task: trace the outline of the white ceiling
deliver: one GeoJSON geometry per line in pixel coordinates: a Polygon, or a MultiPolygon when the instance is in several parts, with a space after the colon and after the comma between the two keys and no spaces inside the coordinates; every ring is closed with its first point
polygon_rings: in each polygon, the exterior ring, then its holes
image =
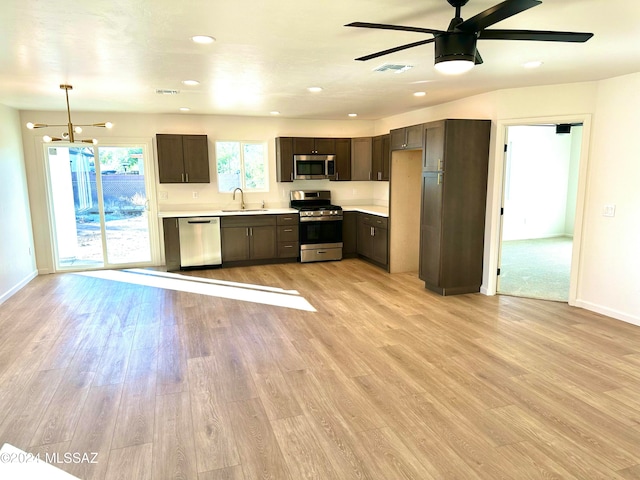
{"type": "MultiPolygon", "coordinates": [[[[365,62],[353,61],[356,57],[430,37],[419,33],[351,28],[342,26],[353,21],[397,24],[446,30],[455,10],[444,0],[301,0],[55,0],[3,0],[0,18],[0,103],[22,110],[64,110],[64,92],[58,88],[61,83],[73,84],[70,100],[72,111],[179,113],[179,107],[191,107],[190,114],[222,114],[268,116],[270,111],[278,111],[286,118],[345,119],[348,113],[357,113],[359,119],[375,119],[480,93],[505,88],[597,80],[640,71],[640,2],[629,0],[545,0],[542,4],[497,24],[494,28],[594,32],[594,38],[583,44],[480,40],[478,46],[485,63],[463,76],[447,77],[433,70],[433,43],[365,62]],[[402,74],[371,71],[384,63],[411,64],[414,68],[402,74]],[[218,41],[208,46],[194,44],[189,38],[197,34],[212,35],[218,41]],[[521,66],[528,60],[544,61],[543,67],[528,71],[521,66]],[[180,89],[179,95],[158,95],[156,89],[180,89]],[[191,79],[201,81],[198,86],[184,86],[181,81],[191,79]],[[323,86],[323,92],[311,94],[306,89],[311,86],[323,86]],[[415,91],[427,91],[425,97],[413,97],[415,91]]],[[[471,0],[461,11],[466,19],[499,2],[495,0],[471,0]]]]}

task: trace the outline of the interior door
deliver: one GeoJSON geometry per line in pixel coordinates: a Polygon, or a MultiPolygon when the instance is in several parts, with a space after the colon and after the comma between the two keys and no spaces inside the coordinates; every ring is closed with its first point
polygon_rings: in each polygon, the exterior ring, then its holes
{"type": "Polygon", "coordinates": [[[143,266],[152,264],[152,257],[147,179],[145,175],[145,148],[141,146],[77,146],[72,143],[45,147],[48,170],[50,215],[53,229],[53,246],[56,270],[72,270],[92,268],[109,268],[117,266],[143,266]]]}

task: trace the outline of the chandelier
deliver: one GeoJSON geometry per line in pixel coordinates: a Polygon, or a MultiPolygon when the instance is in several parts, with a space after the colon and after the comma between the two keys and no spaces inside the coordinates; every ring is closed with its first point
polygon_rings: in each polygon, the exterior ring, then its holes
{"type": "Polygon", "coordinates": [[[97,139],[80,139],[76,140],[75,135],[82,133],[82,127],[99,127],[111,129],[114,125],[110,122],[97,123],[84,125],[72,125],[69,103],[68,91],[73,89],[72,85],[61,84],[60,89],[65,89],[68,124],[48,124],[27,122],[26,126],[28,129],[32,129],[52,127],[67,127],[67,131],[62,133],[62,137],[52,137],[48,135],[43,135],[43,142],[53,142],[62,141],[74,143],[76,141],[84,143],[97,144],[97,139]]]}

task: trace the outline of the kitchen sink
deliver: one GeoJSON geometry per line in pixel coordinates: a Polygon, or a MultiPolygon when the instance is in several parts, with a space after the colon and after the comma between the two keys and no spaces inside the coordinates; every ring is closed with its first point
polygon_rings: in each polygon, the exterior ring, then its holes
{"type": "Polygon", "coordinates": [[[258,208],[256,209],[223,209],[222,212],[251,212],[268,211],[268,209],[264,208],[258,208]]]}

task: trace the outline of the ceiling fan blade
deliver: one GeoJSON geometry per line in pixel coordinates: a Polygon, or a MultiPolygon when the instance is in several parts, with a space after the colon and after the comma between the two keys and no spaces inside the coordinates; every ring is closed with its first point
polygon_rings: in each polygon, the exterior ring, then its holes
{"type": "Polygon", "coordinates": [[[475,65],[478,65],[483,64],[483,60],[478,50],[476,48],[475,59],[475,65]]]}
{"type": "Polygon", "coordinates": [[[466,32],[478,32],[496,23],[542,3],[540,0],[507,0],[490,8],[468,19],[457,26],[457,29],[466,32]]]}
{"type": "Polygon", "coordinates": [[[422,45],[434,42],[435,38],[424,40],[403,45],[386,50],[378,52],[361,57],[354,59],[360,61],[364,61],[368,60],[403,50],[422,45]]]}
{"type": "Polygon", "coordinates": [[[583,43],[590,39],[595,34],[591,33],[568,32],[552,31],[516,30],[483,30],[479,35],[478,39],[499,40],[551,41],[554,42],[570,42],[583,43]]]}
{"type": "Polygon", "coordinates": [[[362,22],[353,22],[344,26],[351,27],[369,28],[376,29],[392,30],[401,31],[408,31],[421,33],[436,34],[440,34],[445,33],[444,31],[417,27],[404,26],[383,24],[362,22]]]}

